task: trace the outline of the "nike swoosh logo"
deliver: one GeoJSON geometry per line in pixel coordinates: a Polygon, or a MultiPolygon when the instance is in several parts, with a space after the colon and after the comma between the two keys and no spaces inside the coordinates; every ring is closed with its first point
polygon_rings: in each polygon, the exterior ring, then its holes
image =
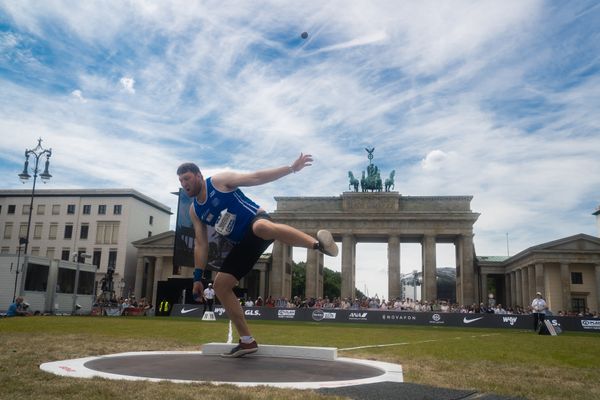
{"type": "Polygon", "coordinates": [[[471,319],[467,319],[466,317],[463,319],[463,323],[468,324],[482,319],[485,317],[480,317],[471,319]]]}
{"type": "Polygon", "coordinates": [[[181,314],[186,314],[190,312],[192,312],[199,309],[200,308],[195,308],[187,309],[186,311],[185,306],[183,309],[182,307],[181,314]]]}

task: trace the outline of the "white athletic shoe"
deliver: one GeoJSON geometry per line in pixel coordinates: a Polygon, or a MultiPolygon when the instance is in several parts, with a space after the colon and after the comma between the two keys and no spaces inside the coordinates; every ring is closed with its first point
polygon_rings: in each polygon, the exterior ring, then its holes
{"type": "Polygon", "coordinates": [[[317,239],[319,243],[319,248],[317,249],[326,255],[334,257],[338,255],[338,247],[333,238],[331,233],[326,230],[319,230],[317,233],[317,239]]]}

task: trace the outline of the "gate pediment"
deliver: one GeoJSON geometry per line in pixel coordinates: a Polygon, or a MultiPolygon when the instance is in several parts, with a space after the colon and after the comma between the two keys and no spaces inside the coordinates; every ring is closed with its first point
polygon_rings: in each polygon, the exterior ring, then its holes
{"type": "Polygon", "coordinates": [[[583,234],[572,236],[555,241],[543,244],[536,247],[536,250],[569,251],[600,251],[600,239],[595,237],[583,234]]]}

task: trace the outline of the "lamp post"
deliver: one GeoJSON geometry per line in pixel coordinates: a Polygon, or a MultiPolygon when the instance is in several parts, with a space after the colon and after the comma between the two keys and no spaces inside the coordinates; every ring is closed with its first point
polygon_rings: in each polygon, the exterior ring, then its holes
{"type": "MultiPolygon", "coordinates": [[[[25,243],[25,239],[20,237],[17,249],[18,258],[17,256],[17,265],[15,271],[15,279],[13,295],[13,302],[15,301],[16,297],[16,293],[18,281],[18,276],[21,271],[20,270],[20,264],[21,248],[24,243],[25,243]]],[[[11,273],[12,271],[12,262],[11,264],[11,273]]]]}
{"type": "Polygon", "coordinates": [[[35,194],[36,182],[39,170],[38,167],[40,157],[46,154],[46,159],[44,171],[39,176],[45,184],[52,176],[49,172],[49,159],[52,154],[52,149],[44,149],[41,145],[42,139],[38,138],[38,145],[33,149],[25,149],[25,160],[23,172],[18,175],[23,184],[28,181],[31,177],[28,171],[29,167],[29,157],[32,156],[36,160],[32,170],[33,174],[33,184],[30,203],[26,237],[25,238],[24,256],[27,254],[30,230],[31,221],[33,210],[33,203],[35,194]]]}

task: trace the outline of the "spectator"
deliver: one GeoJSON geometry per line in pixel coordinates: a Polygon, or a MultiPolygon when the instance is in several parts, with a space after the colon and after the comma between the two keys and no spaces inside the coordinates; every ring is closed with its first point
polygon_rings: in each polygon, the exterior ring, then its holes
{"type": "Polygon", "coordinates": [[[209,312],[212,312],[213,310],[215,294],[212,283],[209,283],[207,287],[203,292],[203,295],[205,300],[203,308],[203,312],[206,312],[207,308],[209,312]]]}
{"type": "Polygon", "coordinates": [[[545,317],[545,312],[547,308],[546,302],[542,297],[541,291],[536,293],[536,298],[534,298],[531,304],[534,320],[534,330],[538,330],[538,325],[544,321],[545,317]]]}
{"type": "Polygon", "coordinates": [[[265,302],[265,305],[268,307],[274,308],[275,307],[275,303],[271,295],[270,294],[265,302]]]}
{"type": "Polygon", "coordinates": [[[507,313],[506,310],[503,309],[502,304],[498,303],[494,309],[493,312],[496,314],[505,314],[507,313]]]}
{"type": "Polygon", "coordinates": [[[24,316],[31,315],[31,314],[27,309],[29,305],[25,302],[23,297],[20,296],[15,299],[15,302],[10,305],[7,311],[6,315],[7,317],[20,316],[24,316]]]}

